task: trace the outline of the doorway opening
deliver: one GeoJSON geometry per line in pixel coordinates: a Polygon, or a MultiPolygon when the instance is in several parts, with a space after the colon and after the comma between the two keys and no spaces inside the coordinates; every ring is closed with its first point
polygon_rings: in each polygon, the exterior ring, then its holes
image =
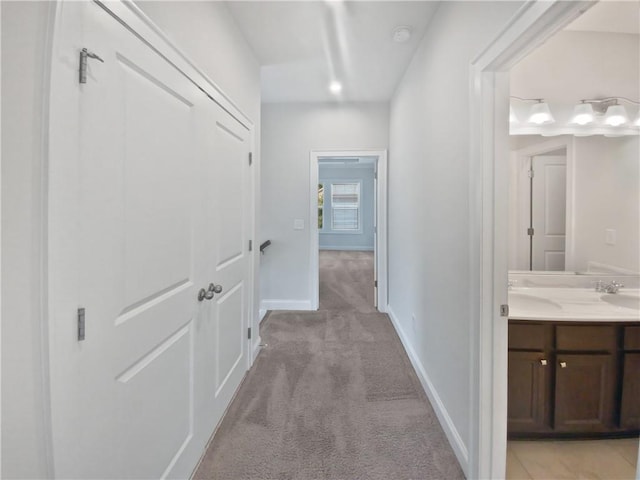
{"type": "Polygon", "coordinates": [[[340,295],[332,290],[330,277],[321,286],[320,277],[321,263],[325,269],[338,262],[343,262],[351,266],[350,278],[355,282],[364,284],[359,289],[363,294],[361,300],[382,312],[386,311],[387,299],[387,236],[386,231],[387,219],[386,196],[387,174],[386,151],[363,150],[359,151],[312,151],[310,155],[310,259],[310,286],[312,309],[317,310],[323,302],[340,301],[340,295]],[[321,300],[320,289],[328,296],[321,300]]]}
{"type": "Polygon", "coordinates": [[[472,291],[471,306],[474,311],[471,318],[473,371],[471,386],[473,404],[477,406],[472,414],[474,418],[470,461],[472,476],[480,478],[504,478],[507,459],[507,423],[508,307],[507,303],[508,265],[508,192],[510,70],[522,59],[595,4],[591,1],[561,2],[530,2],[516,14],[505,29],[472,63],[471,91],[472,95],[471,148],[471,198],[478,200],[472,209],[473,225],[470,241],[472,256],[478,260],[472,264],[472,291]]]}

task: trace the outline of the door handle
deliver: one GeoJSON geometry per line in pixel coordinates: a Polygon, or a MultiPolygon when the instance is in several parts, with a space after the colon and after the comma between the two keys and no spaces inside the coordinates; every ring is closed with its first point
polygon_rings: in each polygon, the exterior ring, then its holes
{"type": "Polygon", "coordinates": [[[211,291],[206,290],[203,288],[201,288],[198,293],[198,294],[197,298],[199,302],[201,302],[206,299],[207,300],[211,300],[215,294],[211,291]]]}
{"type": "Polygon", "coordinates": [[[220,294],[223,290],[223,289],[222,285],[215,285],[214,283],[210,283],[208,288],[208,292],[211,292],[212,296],[211,298],[213,298],[213,294],[220,294]]]}

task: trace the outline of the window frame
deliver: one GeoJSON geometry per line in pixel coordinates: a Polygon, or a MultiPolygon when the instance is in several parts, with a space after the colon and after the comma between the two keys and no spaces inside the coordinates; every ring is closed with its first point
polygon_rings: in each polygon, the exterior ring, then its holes
{"type": "Polygon", "coordinates": [[[348,234],[346,235],[363,234],[363,214],[362,210],[363,202],[363,196],[362,179],[325,179],[323,184],[325,189],[324,207],[323,216],[326,216],[327,210],[326,208],[327,204],[327,185],[330,186],[329,196],[330,224],[327,226],[327,219],[323,217],[323,233],[337,234],[341,235],[348,234]],[[334,210],[333,195],[334,185],[340,185],[342,184],[349,184],[358,185],[358,200],[356,209],[358,218],[357,217],[358,224],[356,229],[334,229],[334,210]]]}

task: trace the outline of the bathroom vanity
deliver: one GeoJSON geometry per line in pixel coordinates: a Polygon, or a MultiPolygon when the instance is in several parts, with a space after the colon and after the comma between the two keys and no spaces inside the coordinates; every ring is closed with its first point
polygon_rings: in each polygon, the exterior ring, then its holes
{"type": "Polygon", "coordinates": [[[631,436],[640,433],[640,299],[638,290],[617,294],[604,295],[585,288],[522,288],[511,291],[509,296],[510,314],[508,334],[508,433],[510,438],[529,437],[576,437],[631,436]]]}

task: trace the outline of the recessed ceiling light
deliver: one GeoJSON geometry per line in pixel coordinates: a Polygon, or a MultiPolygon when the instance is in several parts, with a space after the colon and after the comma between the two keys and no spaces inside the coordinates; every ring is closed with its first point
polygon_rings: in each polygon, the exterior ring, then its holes
{"type": "Polygon", "coordinates": [[[399,26],[394,29],[392,37],[394,42],[399,43],[406,43],[410,39],[411,35],[411,28],[408,26],[399,26]]]}
{"type": "Polygon", "coordinates": [[[329,86],[330,91],[334,94],[339,94],[342,90],[342,85],[340,82],[336,81],[332,81],[329,86]]]}

